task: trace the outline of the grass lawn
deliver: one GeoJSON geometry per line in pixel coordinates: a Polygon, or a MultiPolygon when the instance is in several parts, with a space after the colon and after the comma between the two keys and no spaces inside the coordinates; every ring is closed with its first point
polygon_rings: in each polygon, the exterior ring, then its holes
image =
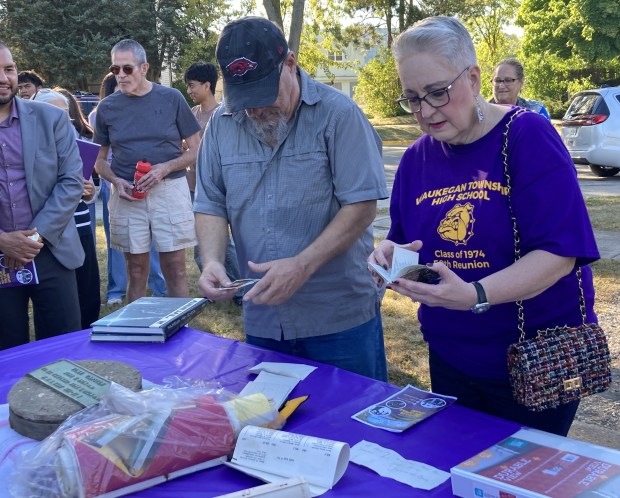
{"type": "Polygon", "coordinates": [[[394,145],[399,144],[408,145],[418,139],[422,134],[412,115],[406,115],[397,117],[385,118],[375,118],[370,120],[385,145],[394,145]]]}
{"type": "Polygon", "coordinates": [[[620,231],[620,216],[618,216],[618,210],[620,207],[620,196],[609,196],[607,197],[590,197],[586,199],[586,203],[591,221],[594,229],[606,231],[620,231]]]}
{"type": "MultiPolygon", "coordinates": [[[[416,314],[417,306],[413,305],[410,300],[389,290],[383,302],[383,319],[386,347],[389,365],[389,381],[397,385],[404,385],[411,383],[426,388],[430,386],[426,360],[427,350],[426,344],[422,339],[416,314]]],[[[207,330],[224,337],[240,340],[244,339],[241,307],[231,302],[209,304],[204,312],[190,323],[191,327],[201,330],[207,330]]],[[[97,248],[102,284],[101,282],[102,295],[106,287],[107,277],[105,236],[100,223],[97,230],[97,248]]],[[[187,251],[186,259],[191,295],[198,296],[197,283],[199,276],[191,251],[187,251]]],[[[112,307],[102,306],[101,317],[119,308],[120,304],[112,307]]],[[[101,301],[105,302],[104,294],[101,301]]]]}

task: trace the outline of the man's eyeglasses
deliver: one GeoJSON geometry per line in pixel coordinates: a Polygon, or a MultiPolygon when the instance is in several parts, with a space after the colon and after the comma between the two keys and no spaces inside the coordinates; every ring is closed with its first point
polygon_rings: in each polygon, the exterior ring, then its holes
{"type": "Polygon", "coordinates": [[[131,75],[137,66],[128,64],[126,65],[121,66],[115,65],[110,65],[109,70],[113,75],[117,76],[116,75],[120,74],[121,69],[127,75],[131,75]]]}
{"type": "Polygon", "coordinates": [[[501,86],[499,85],[503,84],[506,86],[511,86],[509,85],[515,84],[513,83],[519,79],[517,78],[505,78],[503,79],[499,78],[495,78],[490,81],[496,86],[501,86]]]}
{"type": "Polygon", "coordinates": [[[395,101],[408,113],[416,113],[421,111],[422,101],[424,101],[433,108],[439,108],[447,105],[450,101],[450,96],[449,91],[458,78],[464,74],[471,66],[467,66],[457,77],[452,80],[449,85],[444,88],[434,90],[421,97],[408,97],[402,96],[395,101]]]}

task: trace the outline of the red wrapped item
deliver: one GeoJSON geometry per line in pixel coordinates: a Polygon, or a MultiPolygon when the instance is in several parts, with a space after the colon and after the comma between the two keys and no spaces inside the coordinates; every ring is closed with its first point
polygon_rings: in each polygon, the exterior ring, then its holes
{"type": "Polygon", "coordinates": [[[57,454],[59,484],[65,496],[79,496],[92,497],[233,453],[236,436],[224,407],[211,396],[203,396],[195,400],[197,404],[160,413],[149,413],[133,416],[117,415],[65,432],[63,443],[57,454]]]}
{"type": "Polygon", "coordinates": [[[219,388],[207,388],[203,385],[177,388],[159,387],[135,393],[113,382],[109,391],[100,403],[74,414],[51,435],[36,446],[20,455],[8,487],[12,494],[27,498],[45,496],[88,498],[112,492],[125,494],[152,486],[181,475],[222,463],[233,451],[239,431],[248,424],[265,425],[278,424],[278,413],[263,394],[257,393],[243,398],[219,388]]]}

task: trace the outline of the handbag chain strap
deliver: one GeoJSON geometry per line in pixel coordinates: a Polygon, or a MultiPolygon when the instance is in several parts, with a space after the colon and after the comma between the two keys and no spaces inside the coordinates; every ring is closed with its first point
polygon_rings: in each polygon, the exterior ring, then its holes
{"type": "MultiPolygon", "coordinates": [[[[520,245],[520,237],[517,225],[517,221],[513,210],[511,196],[511,178],[508,165],[508,136],[510,127],[515,118],[520,114],[527,111],[523,109],[519,109],[511,115],[505,129],[502,152],[504,171],[504,176],[506,180],[508,209],[512,222],[513,228],[515,261],[521,258],[520,245]]],[[[577,266],[576,275],[578,280],[578,284],[580,297],[580,309],[584,326],[587,320],[586,313],[586,309],[581,274],[581,268],[577,266]]],[[[522,300],[516,301],[518,316],[518,329],[520,333],[519,342],[525,341],[524,310],[522,300]]]]}

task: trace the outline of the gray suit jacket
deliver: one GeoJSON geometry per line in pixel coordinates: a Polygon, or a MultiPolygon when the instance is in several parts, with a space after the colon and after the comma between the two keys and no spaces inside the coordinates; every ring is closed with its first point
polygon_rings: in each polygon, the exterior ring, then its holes
{"type": "Polygon", "coordinates": [[[48,104],[16,98],[22,138],[23,156],[27,188],[34,217],[30,228],[36,227],[57,260],[68,269],[80,268],[84,260],[84,253],[74,221],[74,213],[83,191],[82,163],[77,146],[74,132],[66,112],[48,104]]]}

